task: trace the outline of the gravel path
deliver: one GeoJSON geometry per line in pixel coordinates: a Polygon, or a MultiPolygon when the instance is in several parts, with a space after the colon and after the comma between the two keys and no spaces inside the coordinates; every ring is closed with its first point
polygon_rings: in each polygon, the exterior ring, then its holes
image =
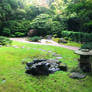
{"type": "Polygon", "coordinates": [[[59,44],[51,40],[43,39],[39,42],[30,42],[25,39],[27,38],[9,38],[12,40],[22,42],[28,43],[35,44],[48,45],[57,46],[65,48],[72,50],[78,50],[79,48],[78,47],[68,46],[59,44]]]}

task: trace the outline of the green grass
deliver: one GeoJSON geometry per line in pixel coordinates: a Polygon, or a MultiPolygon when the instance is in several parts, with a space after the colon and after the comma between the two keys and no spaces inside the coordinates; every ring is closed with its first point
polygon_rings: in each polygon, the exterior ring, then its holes
{"type": "Polygon", "coordinates": [[[76,67],[78,64],[77,60],[79,56],[75,54],[74,53],[73,51],[63,48],[53,46],[37,45],[29,44],[27,43],[13,42],[13,45],[16,45],[21,48],[18,48],[10,47],[1,47],[0,50],[0,92],[91,92],[92,88],[92,79],[91,77],[92,75],[87,76],[85,79],[77,80],[78,79],[73,79],[69,78],[69,71],[67,72],[59,71],[53,74],[51,74],[48,76],[34,76],[25,74],[25,64],[22,64],[23,60],[27,61],[32,61],[32,59],[37,58],[43,58],[47,59],[52,58],[56,58],[51,54],[53,53],[48,53],[48,51],[51,51],[61,55],[64,58],[60,60],[68,65],[68,69],[70,70],[76,67]],[[46,51],[42,51],[39,49],[42,49],[46,51]],[[23,46],[26,48],[22,48],[20,47],[22,47],[23,46]],[[7,81],[2,81],[5,80],[7,81]]]}
{"type": "Polygon", "coordinates": [[[62,42],[61,44],[69,46],[80,47],[83,45],[81,44],[76,42],[68,41],[68,43],[63,44],[62,42]]]}

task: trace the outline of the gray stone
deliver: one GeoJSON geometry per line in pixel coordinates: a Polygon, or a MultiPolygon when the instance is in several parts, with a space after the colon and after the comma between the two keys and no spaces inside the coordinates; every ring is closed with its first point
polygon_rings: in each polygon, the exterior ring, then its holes
{"type": "Polygon", "coordinates": [[[56,60],[51,59],[51,60],[42,59],[38,60],[40,59],[34,59],[33,62],[27,63],[26,64],[26,73],[34,75],[50,75],[48,74],[53,73],[60,70],[64,70],[64,72],[67,67],[63,65],[61,68],[60,65],[61,62],[56,60]]]}
{"type": "Polygon", "coordinates": [[[62,55],[58,54],[53,53],[52,55],[54,56],[61,57],[61,56],[62,55]]]}
{"type": "Polygon", "coordinates": [[[3,46],[1,45],[0,45],[1,48],[3,46]]]}
{"type": "Polygon", "coordinates": [[[51,53],[53,51],[48,51],[48,53],[51,53]]]}
{"type": "Polygon", "coordinates": [[[62,59],[62,57],[56,57],[57,60],[62,59]]]}
{"type": "Polygon", "coordinates": [[[18,46],[14,45],[11,47],[18,48],[20,48],[18,46]]]}
{"type": "Polygon", "coordinates": [[[23,45],[21,48],[25,48],[23,45]]]}
{"type": "Polygon", "coordinates": [[[45,62],[51,63],[55,63],[59,61],[58,60],[50,59],[45,62]]]}
{"type": "Polygon", "coordinates": [[[82,79],[86,77],[86,74],[82,74],[78,72],[72,72],[69,77],[75,79],[82,79]]]}

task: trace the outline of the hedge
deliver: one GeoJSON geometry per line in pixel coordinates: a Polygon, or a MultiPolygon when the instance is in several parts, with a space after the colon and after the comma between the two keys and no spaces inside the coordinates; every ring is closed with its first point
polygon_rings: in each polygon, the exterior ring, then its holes
{"type": "Polygon", "coordinates": [[[92,42],[92,33],[88,33],[78,32],[69,31],[65,30],[67,31],[62,31],[62,33],[61,33],[63,37],[67,37],[72,39],[72,41],[81,42],[92,42]]]}

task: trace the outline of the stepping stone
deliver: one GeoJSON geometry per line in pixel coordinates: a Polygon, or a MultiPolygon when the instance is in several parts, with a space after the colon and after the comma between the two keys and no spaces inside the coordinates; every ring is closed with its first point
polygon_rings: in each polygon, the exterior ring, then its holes
{"type": "Polygon", "coordinates": [[[58,54],[53,53],[52,55],[54,56],[61,57],[61,56],[62,55],[58,54]]]}
{"type": "Polygon", "coordinates": [[[10,47],[10,45],[6,45],[6,47],[10,47]]]}
{"type": "Polygon", "coordinates": [[[78,72],[72,72],[69,77],[75,79],[82,79],[86,77],[86,74],[82,74],[78,72]]]}
{"type": "Polygon", "coordinates": [[[53,51],[48,51],[48,53],[51,53],[53,51]]]}
{"type": "Polygon", "coordinates": [[[14,45],[11,47],[18,48],[20,48],[18,46],[14,45]]]}
{"type": "Polygon", "coordinates": [[[0,45],[1,48],[3,46],[1,45],[0,45]]]}
{"type": "Polygon", "coordinates": [[[64,58],[62,57],[56,57],[57,60],[64,58]]]}
{"type": "Polygon", "coordinates": [[[23,45],[21,48],[25,48],[23,45]]]}

